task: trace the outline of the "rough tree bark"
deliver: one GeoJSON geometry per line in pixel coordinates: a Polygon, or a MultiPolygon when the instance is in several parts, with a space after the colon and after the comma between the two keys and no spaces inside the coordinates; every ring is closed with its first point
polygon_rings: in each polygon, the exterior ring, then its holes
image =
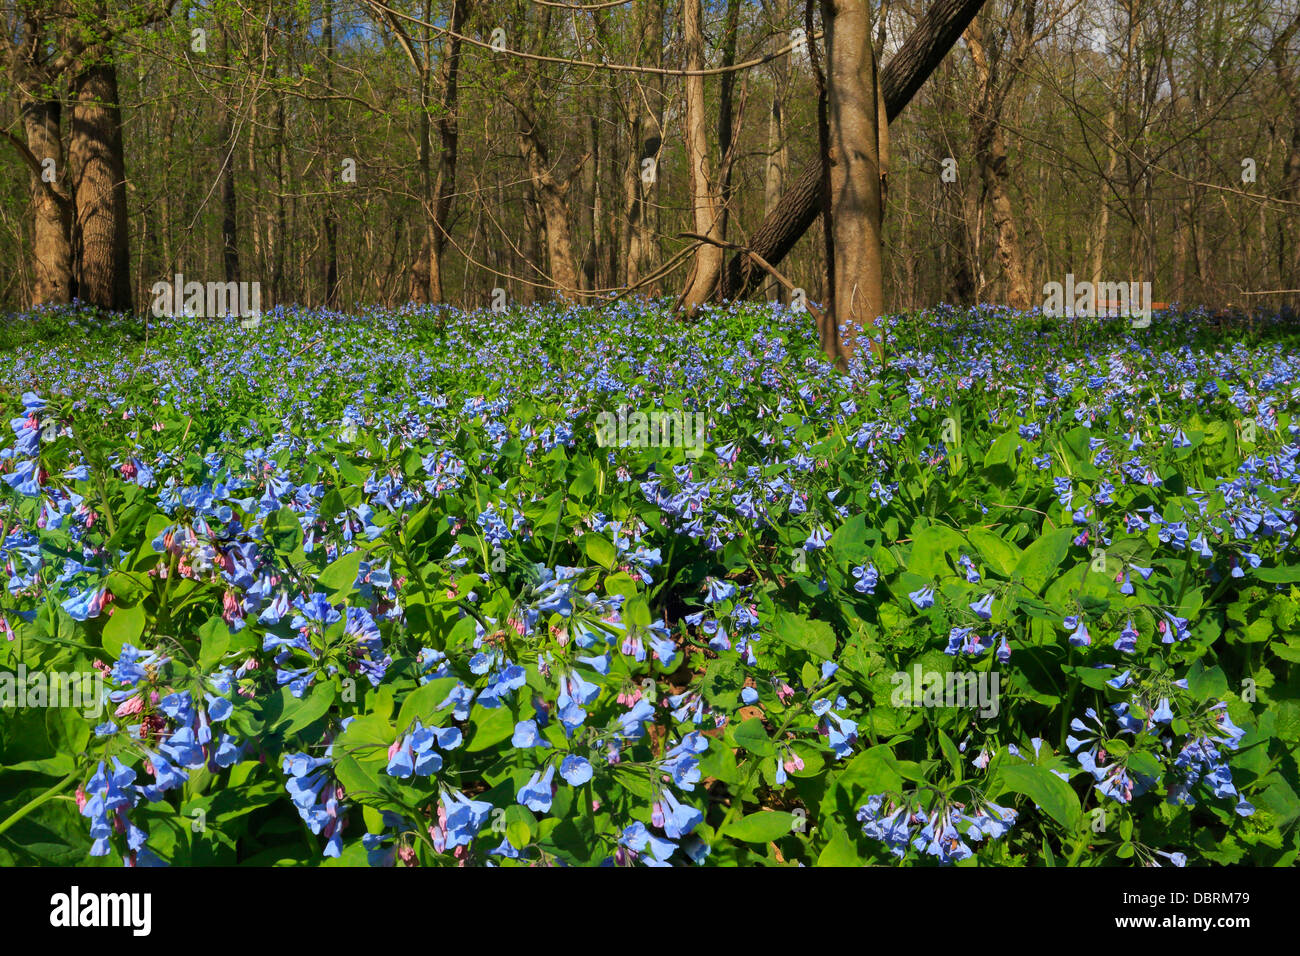
{"type": "Polygon", "coordinates": [[[855,353],[858,328],[870,330],[884,311],[880,126],[881,122],[876,66],[872,44],[870,12],[866,0],[822,0],[827,56],[827,117],[831,248],[827,259],[833,262],[833,276],[828,305],[819,330],[826,354],[844,368],[855,353]]]}
{"type": "MultiPolygon", "coordinates": [[[[880,72],[879,81],[889,121],[896,118],[964,31],[985,0],[935,0],[899,50],[880,72]]],[[[821,202],[822,160],[819,156],[803,168],[781,200],[744,244],[772,265],[777,266],[817,218],[821,202]]],[[[742,298],[752,293],[766,279],[766,273],[743,253],[738,253],[727,264],[718,287],[721,297],[742,298]]]]}
{"type": "Polygon", "coordinates": [[[70,149],[75,211],[73,248],[76,256],[77,295],[81,300],[108,310],[128,310],[132,308],[126,192],[126,179],[116,69],[103,48],[96,48],[87,58],[88,64],[72,79],[73,110],[70,149]]]}
{"type": "MultiPolygon", "coordinates": [[[[658,95],[662,77],[651,83],[637,81],[630,110],[632,120],[631,137],[633,162],[629,164],[625,179],[626,237],[624,284],[631,287],[649,270],[654,237],[651,225],[651,196],[657,181],[657,165],[662,142],[662,96],[658,95]],[[656,97],[652,105],[649,98],[653,93],[656,97]]],[[[653,0],[637,7],[641,18],[639,32],[642,47],[648,44],[653,65],[662,68],[663,52],[663,12],[660,0],[653,0]]]]}
{"type": "Polygon", "coordinates": [[[976,108],[972,111],[971,122],[976,164],[980,170],[994,225],[996,255],[1003,272],[1008,305],[1016,309],[1027,309],[1030,304],[1030,289],[1025,270],[1024,257],[1010,193],[1010,174],[1007,149],[1002,130],[1001,113],[1004,102],[1001,93],[1004,88],[990,66],[985,47],[982,27],[977,16],[967,28],[966,37],[977,77],[976,108]]]}
{"type": "Polygon", "coordinates": [[[468,9],[467,0],[453,0],[450,29],[453,33],[447,38],[441,72],[442,90],[441,111],[436,124],[441,149],[436,180],[433,187],[434,203],[430,234],[429,279],[430,299],[435,302],[446,301],[442,275],[443,252],[446,247],[450,219],[456,185],[459,136],[458,102],[461,52],[461,42],[457,36],[463,31],[468,9]]]}
{"type": "Polygon", "coordinates": [[[27,148],[35,165],[31,168],[31,187],[34,216],[33,229],[33,258],[35,269],[33,304],[70,302],[73,294],[73,260],[71,243],[72,201],[62,183],[66,181],[60,126],[61,107],[58,101],[29,100],[22,105],[22,112],[27,148]],[[53,160],[54,182],[44,180],[48,160],[53,160]]]}
{"type": "MultiPolygon", "coordinates": [[[[570,225],[568,199],[572,178],[561,180],[554,173],[545,144],[539,136],[537,119],[531,110],[518,104],[513,104],[519,120],[518,141],[533,183],[545,229],[549,276],[561,298],[570,299],[580,298],[582,286],[573,250],[572,230],[570,225]]],[[[580,163],[574,170],[574,175],[582,168],[580,163]]]]}
{"type": "MultiPolygon", "coordinates": [[[[719,231],[720,238],[726,239],[731,211],[733,159],[732,146],[735,135],[735,125],[733,100],[736,74],[728,71],[720,77],[718,132],[719,154],[721,158],[720,210],[721,220],[719,231]]],[[[731,67],[735,61],[740,4],[738,0],[728,0],[720,65],[724,68],[731,67]]]]}
{"type": "MultiPolygon", "coordinates": [[[[720,207],[710,181],[703,76],[689,74],[685,79],[685,121],[693,226],[696,233],[718,241],[722,240],[720,207]]],[[[681,299],[681,305],[689,315],[710,298],[716,289],[723,262],[723,249],[711,242],[698,244],[694,258],[694,264],[681,299]]],[[[703,43],[700,0],[684,0],[684,29],[683,36],[686,70],[695,72],[704,68],[703,43]]]]}
{"type": "MultiPolygon", "coordinates": [[[[764,216],[770,215],[779,202],[784,191],[789,167],[789,153],[785,132],[784,101],[789,75],[789,58],[780,56],[773,63],[773,89],[768,121],[767,156],[765,170],[764,193],[764,216]]],[[[770,301],[788,302],[788,295],[781,284],[774,279],[769,279],[764,296],[770,301]]],[[[788,0],[775,0],[775,22],[785,24],[788,14],[788,0]]],[[[778,45],[781,38],[778,33],[778,45]]]]}

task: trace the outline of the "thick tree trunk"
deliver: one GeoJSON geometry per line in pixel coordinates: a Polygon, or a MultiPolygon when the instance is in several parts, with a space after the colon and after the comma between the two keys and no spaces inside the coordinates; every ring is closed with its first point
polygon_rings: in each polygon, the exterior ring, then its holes
{"type": "MultiPolygon", "coordinates": [[[[764,217],[770,215],[778,204],[785,189],[789,166],[789,150],[786,141],[784,105],[789,73],[789,58],[781,57],[773,62],[773,89],[768,119],[767,153],[764,182],[764,217]]],[[[765,297],[770,301],[788,302],[789,298],[785,288],[773,278],[766,285],[765,297]]],[[[788,13],[788,0],[777,0],[774,15],[777,22],[785,24],[788,13]]]]}
{"type": "MultiPolygon", "coordinates": [[[[695,233],[721,241],[721,210],[710,181],[703,76],[689,74],[685,79],[685,129],[692,205],[692,220],[695,233]]],[[[712,296],[716,288],[723,261],[723,249],[713,243],[703,242],[696,247],[694,265],[681,300],[682,307],[690,314],[712,296]]],[[[704,64],[701,18],[701,0],[684,0],[684,37],[686,71],[702,71],[704,64]]]]}
{"type": "Polygon", "coordinates": [[[1030,304],[1030,292],[1025,272],[1024,257],[1010,194],[1010,177],[1007,151],[1001,123],[1003,101],[994,89],[995,81],[988,64],[980,21],[975,17],[967,28],[966,37],[977,77],[977,108],[972,112],[971,123],[976,165],[980,169],[994,224],[996,256],[1003,272],[1007,303],[1014,309],[1027,309],[1030,304]]]}
{"type": "Polygon", "coordinates": [[[34,212],[33,235],[33,254],[35,278],[33,304],[70,302],[73,294],[73,262],[71,242],[72,202],[63,184],[66,180],[60,130],[61,107],[57,101],[28,101],[23,104],[22,111],[27,146],[39,168],[31,170],[32,203],[34,212]],[[54,182],[43,181],[47,160],[53,160],[54,182]]]}
{"type": "Polygon", "coordinates": [[[237,203],[234,173],[234,159],[232,154],[227,159],[222,176],[222,197],[223,217],[222,221],[223,259],[226,282],[238,282],[241,277],[240,261],[237,243],[237,203]]]}
{"type": "Polygon", "coordinates": [[[525,110],[516,107],[520,122],[518,140],[533,182],[538,204],[545,227],[549,275],[559,297],[566,299],[578,298],[582,288],[573,250],[572,232],[568,216],[569,182],[560,180],[554,175],[545,146],[539,138],[535,118],[525,110]]]}
{"type": "Polygon", "coordinates": [[[529,195],[522,200],[522,211],[525,231],[522,252],[526,267],[525,273],[531,281],[522,287],[520,294],[521,300],[530,303],[538,300],[537,287],[530,283],[546,277],[542,266],[544,234],[545,229],[540,213],[540,204],[536,201],[537,191],[536,187],[530,184],[529,195]]]}
{"type": "Polygon", "coordinates": [[[461,50],[461,42],[457,35],[462,32],[467,14],[468,0],[453,0],[450,28],[453,34],[447,38],[442,69],[442,110],[437,123],[437,127],[441,149],[434,191],[435,198],[430,261],[430,296],[433,302],[444,302],[446,297],[443,280],[443,253],[446,247],[450,219],[456,185],[459,136],[458,105],[461,50]]]}
{"type": "MultiPolygon", "coordinates": [[[[631,285],[652,269],[652,254],[656,247],[656,230],[660,207],[652,198],[656,194],[658,179],[657,166],[662,146],[665,118],[664,77],[657,75],[646,84],[638,83],[633,109],[637,117],[634,126],[634,138],[636,161],[630,185],[628,212],[629,243],[626,264],[626,284],[631,285]],[[646,160],[653,161],[647,168],[646,160]]],[[[644,18],[642,32],[651,64],[662,69],[664,56],[664,21],[663,0],[649,0],[640,9],[644,18]]],[[[652,290],[642,289],[647,294],[652,294],[652,290]]]]}
{"type": "Polygon", "coordinates": [[[75,77],[72,84],[73,110],[70,151],[75,203],[74,244],[78,298],[110,311],[132,309],[125,171],[122,134],[115,65],[110,62],[94,62],[75,77]]]}
{"type": "MultiPolygon", "coordinates": [[[[662,140],[662,120],[648,101],[648,90],[638,84],[628,111],[633,118],[630,131],[631,161],[625,175],[626,236],[624,258],[624,284],[629,287],[637,283],[651,269],[651,255],[654,239],[651,223],[651,198],[657,187],[658,177],[657,166],[662,140]]],[[[639,6],[641,49],[649,46],[649,55],[653,63],[662,64],[663,16],[659,0],[639,6]]]]}
{"type": "MultiPolygon", "coordinates": [[[[1101,202],[1099,204],[1098,219],[1089,241],[1091,245],[1089,275],[1094,288],[1101,282],[1110,219],[1109,184],[1113,179],[1116,170],[1118,154],[1114,142],[1116,115],[1113,103],[1107,113],[1106,126],[1107,152],[1107,164],[1101,202]]],[[[1178,242],[1180,248],[1184,241],[1184,231],[1179,229],[1178,242]]],[[[1182,257],[1180,253],[1180,266],[1182,257]]]]}
{"type": "MultiPolygon", "coordinates": [[[[719,154],[721,158],[720,215],[719,238],[726,240],[731,210],[733,158],[731,154],[733,141],[735,137],[733,96],[736,73],[728,72],[721,75],[720,82],[718,132],[719,154]]],[[[728,0],[720,67],[733,66],[735,60],[740,5],[739,0],[728,0]]]]}
{"type": "Polygon", "coordinates": [[[826,36],[831,230],[833,237],[833,285],[821,332],[823,349],[842,366],[854,356],[858,330],[871,331],[884,311],[880,137],[880,111],[868,0],[823,0],[823,24],[826,36]]]}
{"type": "MultiPolygon", "coordinates": [[[[935,0],[899,51],[880,72],[879,79],[889,121],[895,119],[964,31],[985,0],[935,0]]],[[[817,157],[801,170],[786,194],[744,244],[774,266],[778,265],[817,218],[821,201],[822,158],[817,157]]],[[[720,294],[727,298],[742,298],[752,293],[767,277],[744,253],[737,253],[728,263],[719,286],[720,294]]]]}
{"type": "MultiPolygon", "coordinates": [[[[409,297],[412,302],[420,303],[432,301],[431,276],[436,255],[434,251],[434,191],[432,167],[432,124],[428,107],[430,93],[429,88],[431,72],[427,60],[419,61],[417,81],[419,89],[418,148],[417,163],[425,214],[422,243],[415,255],[411,271],[409,297]]],[[[431,28],[426,26],[424,40],[426,47],[430,40],[431,28]]],[[[430,3],[426,0],[425,9],[426,23],[430,14],[430,3]]]]}
{"type": "MultiPolygon", "coordinates": [[[[1279,231],[1281,235],[1288,235],[1291,246],[1290,260],[1288,264],[1285,251],[1280,255],[1279,270],[1279,280],[1282,284],[1278,288],[1300,289],[1300,236],[1296,235],[1294,228],[1296,214],[1292,210],[1289,214],[1284,210],[1283,214],[1291,224],[1290,228],[1283,226],[1279,231]]],[[[1300,98],[1297,98],[1297,113],[1291,139],[1284,177],[1283,198],[1292,203],[1300,201],[1300,98]]],[[[1293,292],[1292,299],[1300,305],[1300,300],[1293,292]]]]}
{"type": "Polygon", "coordinates": [[[595,92],[595,108],[584,126],[584,147],[590,159],[583,167],[580,181],[582,194],[578,211],[580,234],[584,242],[581,260],[581,270],[585,289],[598,288],[597,269],[599,252],[598,231],[601,221],[599,190],[600,161],[602,153],[597,117],[603,114],[600,92],[595,92]]]}

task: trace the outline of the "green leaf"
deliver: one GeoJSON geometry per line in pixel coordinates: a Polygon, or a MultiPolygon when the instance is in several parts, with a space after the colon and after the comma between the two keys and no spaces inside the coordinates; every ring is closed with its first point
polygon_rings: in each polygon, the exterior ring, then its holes
{"type": "Polygon", "coordinates": [[[1279,567],[1261,567],[1253,571],[1253,575],[1258,579],[1267,583],[1289,583],[1300,582],[1300,563],[1279,567]]]}
{"type": "Polygon", "coordinates": [[[310,692],[302,698],[293,698],[287,686],[282,688],[283,708],[280,718],[272,729],[288,735],[306,727],[325,714],[334,701],[336,693],[335,685],[331,682],[319,682],[314,684],[310,692]]]}
{"type": "Polygon", "coordinates": [[[759,811],[747,815],[729,824],[722,832],[726,835],[744,842],[762,844],[770,842],[792,832],[794,815],[786,811],[759,811]]]}
{"type": "Polygon", "coordinates": [[[954,772],[957,781],[961,781],[963,777],[963,771],[961,755],[956,746],[947,734],[942,729],[938,731],[941,750],[954,772]]]}
{"type": "Polygon", "coordinates": [[[283,554],[291,554],[301,545],[303,537],[301,525],[297,513],[290,507],[286,505],[269,518],[265,525],[268,539],[276,550],[283,554]]]}
{"type": "Polygon", "coordinates": [[[1187,675],[1188,689],[1200,703],[1222,700],[1229,694],[1228,681],[1221,668],[1216,665],[1206,668],[1202,660],[1198,659],[1192,665],[1187,675]]]}
{"type": "Polygon", "coordinates": [[[863,865],[855,846],[844,832],[836,832],[818,857],[816,863],[817,867],[857,867],[863,865]]]}
{"type": "Polygon", "coordinates": [[[1022,762],[1003,763],[996,778],[1002,792],[1008,791],[1022,794],[1028,797],[1042,810],[1058,823],[1070,830],[1077,829],[1081,816],[1081,806],[1077,795],[1067,783],[1045,768],[1022,762]]]}
{"type": "Polygon", "coordinates": [[[432,680],[406,695],[397,719],[396,726],[399,733],[406,733],[417,718],[423,725],[428,726],[438,723],[434,718],[435,708],[444,701],[458,682],[457,677],[446,677],[432,680]]]}
{"type": "Polygon", "coordinates": [[[133,606],[115,606],[114,612],[105,625],[102,635],[102,647],[113,656],[119,656],[123,645],[137,642],[143,632],[146,621],[146,615],[143,607],[139,605],[133,606]]]}
{"type": "Polygon", "coordinates": [[[208,673],[217,667],[230,645],[230,628],[220,616],[213,616],[199,630],[200,645],[199,666],[204,673],[208,673]]]}
{"type": "Polygon", "coordinates": [[[537,821],[533,813],[525,807],[514,803],[505,810],[504,819],[506,826],[505,834],[511,845],[517,849],[522,850],[532,842],[537,821]]]}
{"type": "Polygon", "coordinates": [[[901,789],[903,780],[898,768],[896,758],[890,749],[883,745],[878,745],[855,755],[835,778],[836,785],[852,798],[862,795],[895,792],[901,789]]]}
{"type": "Polygon", "coordinates": [[[362,550],[357,549],[338,558],[323,570],[317,580],[318,585],[327,592],[332,603],[348,595],[354,585],[360,566],[365,554],[362,550]]]}
{"type": "Polygon", "coordinates": [[[1075,532],[1070,528],[1060,528],[1043,535],[1025,549],[1013,572],[1033,591],[1040,594],[1066,555],[1075,532]]]}
{"type": "Polygon", "coordinates": [[[960,551],[966,544],[966,539],[957,531],[945,525],[929,525],[916,533],[906,565],[908,570],[928,580],[953,573],[946,556],[960,551]]]}
{"type": "Polygon", "coordinates": [[[617,558],[617,553],[613,544],[603,535],[593,532],[583,536],[581,543],[584,553],[594,562],[607,569],[613,568],[617,558]]]}
{"type": "Polygon", "coordinates": [[[759,717],[752,717],[747,720],[735,731],[734,738],[737,745],[754,754],[761,756],[772,756],[776,751],[759,717]]]}
{"type": "Polygon", "coordinates": [[[779,612],[774,619],[772,627],[774,634],[787,645],[803,650],[821,659],[829,659],[834,656],[836,648],[836,640],[834,632],[826,622],[812,620],[787,612],[779,612]]]}
{"type": "Polygon", "coordinates": [[[1004,577],[1011,577],[1020,558],[1020,549],[985,528],[972,528],[967,533],[968,538],[987,567],[1004,577]]]}
{"type": "Polygon", "coordinates": [[[470,724],[472,731],[464,751],[470,753],[481,752],[511,737],[513,733],[515,724],[514,716],[508,707],[489,708],[477,707],[471,715],[470,724]]]}
{"type": "Polygon", "coordinates": [[[1003,464],[1014,465],[1016,448],[1020,445],[1022,440],[1017,432],[1011,431],[1003,434],[994,441],[985,456],[983,464],[987,467],[1003,464]]]}
{"type": "Polygon", "coordinates": [[[1149,753],[1140,751],[1132,751],[1125,759],[1125,765],[1129,772],[1136,775],[1157,779],[1161,776],[1162,768],[1158,760],[1149,753]]]}
{"type": "Polygon", "coordinates": [[[116,601],[120,603],[136,603],[150,589],[140,579],[149,580],[143,573],[125,573],[121,571],[112,571],[105,582],[107,588],[113,595],[116,601]]]}

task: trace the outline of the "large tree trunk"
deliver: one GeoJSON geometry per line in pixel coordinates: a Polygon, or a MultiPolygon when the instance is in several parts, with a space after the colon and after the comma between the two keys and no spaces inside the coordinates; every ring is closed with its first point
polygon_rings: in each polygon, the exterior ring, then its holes
{"type": "MultiPolygon", "coordinates": [[[[719,154],[721,158],[720,211],[721,218],[719,233],[721,239],[726,240],[731,211],[732,187],[732,174],[734,163],[732,148],[735,135],[733,98],[736,73],[727,71],[721,77],[719,83],[720,88],[718,130],[719,154]]],[[[720,67],[730,68],[735,62],[740,0],[728,0],[720,67]]]]}
{"type": "Polygon", "coordinates": [[[78,298],[107,310],[130,310],[132,306],[124,154],[115,64],[103,60],[103,53],[74,78],[72,85],[73,109],[70,150],[75,205],[74,244],[78,298]]]}
{"type": "Polygon", "coordinates": [[[72,202],[62,183],[66,181],[60,129],[61,106],[57,101],[26,101],[22,108],[27,147],[38,166],[31,171],[32,204],[34,212],[33,235],[33,253],[35,277],[33,304],[70,302],[73,294],[73,262],[71,242],[72,202]],[[45,182],[42,177],[47,167],[45,160],[53,160],[54,182],[45,182]]]}
{"type": "MultiPolygon", "coordinates": [[[[879,79],[888,118],[891,122],[906,106],[911,98],[964,31],[985,0],[935,0],[899,51],[880,72],[879,79]]],[[[788,192],[744,244],[773,266],[778,265],[817,218],[821,202],[822,161],[820,155],[803,168],[788,192]]],[[[737,253],[728,263],[719,286],[720,295],[727,298],[741,298],[750,294],[764,281],[766,274],[743,253],[737,253]]]]}
{"type": "MultiPolygon", "coordinates": [[[[689,74],[685,79],[685,123],[693,225],[695,233],[720,241],[722,237],[720,208],[710,181],[703,76],[689,74]]],[[[681,301],[682,306],[689,314],[711,297],[716,288],[723,261],[723,249],[710,242],[701,242],[696,250],[693,268],[681,301]]],[[[684,0],[684,41],[686,71],[700,71],[704,66],[700,0],[684,0]]]]}
{"type": "Polygon", "coordinates": [[[858,329],[872,330],[884,310],[880,126],[881,120],[868,0],[823,0],[823,23],[826,36],[827,61],[829,193],[833,247],[827,253],[833,261],[833,284],[820,331],[823,349],[843,367],[855,352],[858,329]]]}
{"type": "Polygon", "coordinates": [[[446,247],[449,223],[456,184],[459,136],[458,105],[461,46],[459,35],[463,29],[467,13],[467,0],[453,0],[450,29],[452,33],[447,38],[441,76],[442,82],[441,114],[436,122],[441,149],[434,192],[435,197],[430,246],[431,252],[429,262],[430,284],[430,298],[435,302],[444,302],[446,297],[442,275],[443,253],[446,247]]]}
{"type": "Polygon", "coordinates": [[[434,190],[432,167],[432,124],[429,107],[431,93],[430,86],[432,72],[427,52],[432,41],[431,0],[425,0],[423,11],[425,23],[423,40],[425,55],[415,60],[419,98],[418,137],[418,166],[424,212],[424,226],[422,243],[414,258],[410,276],[410,300],[417,303],[432,301],[432,275],[435,258],[434,190]]]}
{"type": "MultiPolygon", "coordinates": [[[[789,149],[786,141],[784,103],[789,73],[789,58],[780,56],[773,64],[773,90],[770,104],[768,122],[767,153],[764,184],[764,216],[770,215],[778,204],[785,189],[789,166],[789,149]]],[[[767,285],[765,295],[769,301],[788,302],[788,295],[784,287],[773,278],[767,285]]],[[[788,12],[788,0],[777,0],[774,17],[777,22],[785,24],[788,12]]]]}
{"type": "MultiPolygon", "coordinates": [[[[1101,282],[1110,218],[1109,185],[1112,181],[1116,170],[1118,154],[1114,140],[1116,133],[1116,113],[1113,102],[1108,110],[1106,122],[1107,164],[1097,222],[1089,239],[1090,247],[1090,257],[1089,276],[1094,288],[1101,282]]],[[[1185,241],[1184,230],[1179,229],[1177,243],[1181,247],[1185,241]]],[[[1182,258],[1180,253],[1179,258],[1181,266],[1182,258]]]]}
{"type": "MultiPolygon", "coordinates": [[[[651,222],[651,198],[658,180],[657,166],[662,140],[662,118],[647,101],[647,92],[639,85],[634,91],[629,111],[634,118],[631,125],[632,161],[627,171],[625,182],[626,234],[626,250],[624,258],[624,284],[629,287],[637,283],[651,268],[651,254],[654,238],[651,222]]],[[[640,34],[643,48],[648,43],[652,62],[661,67],[663,54],[663,16],[660,0],[653,0],[638,8],[641,16],[640,34]]],[[[654,84],[646,84],[647,89],[655,90],[654,84]]],[[[656,82],[662,83],[662,77],[656,77],[656,82]]]]}
{"type": "Polygon", "coordinates": [[[518,141],[532,179],[545,228],[549,276],[560,298],[571,299],[578,298],[582,288],[573,250],[572,232],[568,215],[569,180],[562,181],[554,175],[545,145],[539,137],[537,120],[528,110],[515,106],[519,119],[518,141]]]}
{"type": "Polygon", "coordinates": [[[1004,276],[1007,303],[1013,308],[1023,310],[1030,306],[1030,291],[1025,272],[1024,257],[1010,195],[1010,177],[1007,150],[1001,124],[1002,99],[997,93],[984,46],[983,31],[976,17],[967,28],[966,37],[977,77],[977,108],[972,112],[971,121],[976,165],[980,170],[994,225],[996,254],[1004,276]]]}

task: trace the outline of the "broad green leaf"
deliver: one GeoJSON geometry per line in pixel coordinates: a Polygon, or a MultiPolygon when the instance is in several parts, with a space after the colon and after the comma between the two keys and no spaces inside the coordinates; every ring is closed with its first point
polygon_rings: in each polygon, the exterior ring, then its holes
{"type": "Polygon", "coordinates": [[[770,842],[791,833],[795,819],[794,815],[786,811],[757,811],[734,821],[722,830],[724,835],[746,842],[760,844],[770,842]]]}

